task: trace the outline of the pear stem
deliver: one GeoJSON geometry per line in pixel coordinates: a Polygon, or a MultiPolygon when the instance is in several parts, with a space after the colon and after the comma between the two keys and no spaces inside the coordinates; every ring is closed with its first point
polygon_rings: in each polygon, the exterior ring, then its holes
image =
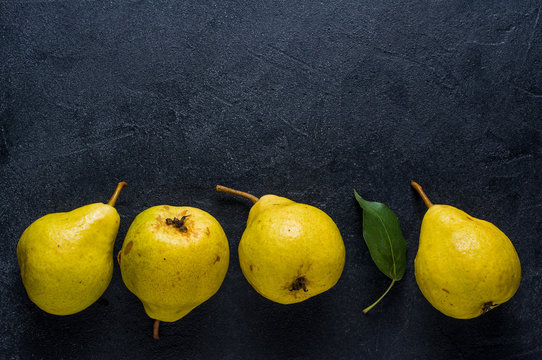
{"type": "Polygon", "coordinates": [[[216,187],[216,191],[235,195],[243,197],[247,199],[248,199],[254,203],[255,203],[260,199],[255,196],[251,194],[241,191],[232,189],[221,185],[217,185],[216,187]]]}
{"type": "Polygon", "coordinates": [[[159,332],[160,320],[158,320],[156,319],[153,325],[153,338],[155,339],[159,339],[159,332]]]}
{"type": "Polygon", "coordinates": [[[411,186],[416,190],[423,200],[425,204],[429,209],[433,204],[429,199],[422,189],[422,188],[417,182],[413,181],[411,181],[411,186]]]}
{"type": "Polygon", "coordinates": [[[124,182],[119,182],[116,189],[114,193],[110,199],[107,204],[114,207],[116,203],[118,197],[123,187],[127,185],[127,183],[123,181],[124,182]]]}
{"type": "Polygon", "coordinates": [[[363,314],[365,314],[381,301],[390,290],[394,284],[396,280],[392,280],[391,284],[389,286],[382,296],[371,305],[363,310],[363,314]]]}

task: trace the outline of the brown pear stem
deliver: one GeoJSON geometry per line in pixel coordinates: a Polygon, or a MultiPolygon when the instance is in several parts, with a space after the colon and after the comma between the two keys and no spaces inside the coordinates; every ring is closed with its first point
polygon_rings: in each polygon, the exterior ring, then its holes
{"type": "Polygon", "coordinates": [[[160,321],[156,319],[153,325],[153,338],[155,339],[159,339],[159,331],[160,321]]]}
{"type": "Polygon", "coordinates": [[[247,199],[248,199],[254,203],[255,203],[260,199],[255,196],[251,194],[241,191],[232,189],[221,185],[217,185],[216,187],[216,191],[235,195],[243,197],[247,199]]]}
{"type": "Polygon", "coordinates": [[[116,203],[118,197],[123,187],[127,185],[127,183],[125,182],[119,182],[116,189],[114,193],[110,199],[107,204],[114,207],[116,203]]]}
{"type": "Polygon", "coordinates": [[[411,181],[411,186],[416,190],[423,200],[425,204],[429,209],[433,204],[429,199],[422,189],[422,188],[417,182],[413,181],[411,181]]]}

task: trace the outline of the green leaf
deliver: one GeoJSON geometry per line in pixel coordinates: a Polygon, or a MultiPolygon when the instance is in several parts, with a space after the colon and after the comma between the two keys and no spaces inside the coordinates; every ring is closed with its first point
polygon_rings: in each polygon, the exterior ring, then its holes
{"type": "Polygon", "coordinates": [[[369,249],[371,257],[381,272],[390,278],[392,282],[386,293],[368,308],[364,310],[364,313],[369,310],[381,300],[383,296],[388,292],[395,282],[401,280],[405,272],[406,264],[406,251],[407,245],[402,234],[399,221],[395,213],[382,203],[376,202],[371,202],[364,199],[354,190],[354,194],[356,199],[363,210],[363,233],[364,239],[369,249]]]}

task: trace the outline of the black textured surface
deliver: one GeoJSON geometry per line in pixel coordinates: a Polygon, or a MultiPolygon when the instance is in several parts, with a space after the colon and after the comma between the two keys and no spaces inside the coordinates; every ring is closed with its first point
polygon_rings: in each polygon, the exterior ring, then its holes
{"type": "Polygon", "coordinates": [[[0,1],[0,8],[0,282],[0,358],[95,359],[103,358],[162,359],[256,358],[493,359],[536,359],[542,357],[541,242],[542,21],[540,1],[349,1],[322,3],[294,2],[203,2],[194,6],[180,1],[0,1]],[[129,183],[118,201],[121,224],[115,253],[135,215],[149,206],[163,204],[196,206],[210,212],[222,223],[231,244],[231,265],[219,293],[180,321],[162,326],[162,340],[152,340],[151,323],[137,298],[125,288],[117,265],[110,285],[100,301],[77,315],[59,318],[42,312],[28,300],[21,282],[15,254],[18,237],[31,222],[46,213],[69,210],[88,203],[107,200],[120,179],[129,183]],[[513,300],[477,319],[466,321],[449,319],[432,308],[417,288],[412,270],[424,205],[408,186],[411,178],[419,181],[435,203],[449,203],[496,224],[513,240],[522,262],[524,279],[513,300]],[[320,207],[336,221],[344,237],[348,257],[342,278],[331,291],[291,307],[274,304],[258,295],[243,278],[237,259],[237,247],[249,210],[249,203],[213,192],[217,182],[259,195],[271,192],[320,207]],[[406,276],[367,317],[360,312],[386,289],[389,281],[372,262],[362,238],[362,216],[351,192],[354,187],[368,199],[386,202],[399,216],[409,248],[406,276]]]}

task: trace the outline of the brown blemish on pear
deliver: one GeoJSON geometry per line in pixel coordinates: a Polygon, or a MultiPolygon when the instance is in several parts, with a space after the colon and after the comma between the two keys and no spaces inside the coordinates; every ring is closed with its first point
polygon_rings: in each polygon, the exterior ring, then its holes
{"type": "Polygon", "coordinates": [[[175,217],[173,219],[169,218],[166,218],[165,222],[167,226],[168,225],[178,229],[182,232],[186,232],[188,229],[185,223],[186,219],[189,215],[185,215],[179,218],[175,217]]]}
{"type": "Polygon", "coordinates": [[[131,250],[133,246],[133,241],[130,241],[126,246],[124,251],[124,255],[128,255],[131,250]]]}
{"type": "Polygon", "coordinates": [[[298,277],[290,284],[289,291],[297,291],[301,289],[303,289],[304,292],[306,292],[309,290],[306,287],[307,281],[305,277],[303,276],[299,276],[301,277],[298,277]]]}

